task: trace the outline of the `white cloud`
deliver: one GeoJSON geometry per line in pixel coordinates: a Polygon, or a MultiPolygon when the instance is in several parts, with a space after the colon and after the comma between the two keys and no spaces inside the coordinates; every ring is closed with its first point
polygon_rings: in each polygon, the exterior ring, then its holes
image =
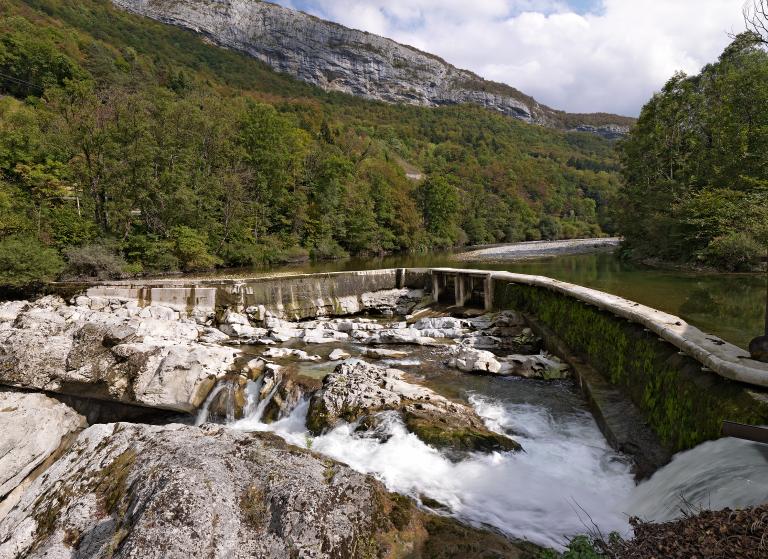
{"type": "MultiPolygon", "coordinates": [[[[743,30],[741,11],[744,0],[606,0],[590,3],[599,9],[574,11],[565,0],[352,0],[277,0],[282,4],[304,10],[348,26],[376,33],[439,55],[458,67],[470,69],[487,78],[507,83],[553,107],[576,112],[604,111],[636,115],[643,104],[677,69],[694,74],[705,64],[717,58],[729,41],[728,33],[743,30]]],[[[591,4],[580,0],[579,5],[591,4]]]]}

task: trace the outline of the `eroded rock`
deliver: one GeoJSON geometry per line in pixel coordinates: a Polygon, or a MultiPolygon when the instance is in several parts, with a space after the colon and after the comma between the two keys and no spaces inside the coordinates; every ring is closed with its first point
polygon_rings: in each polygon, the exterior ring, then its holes
{"type": "Polygon", "coordinates": [[[342,421],[352,422],[380,411],[393,410],[401,412],[407,427],[429,444],[456,450],[520,450],[519,444],[505,436],[489,431],[471,407],[448,400],[427,388],[404,381],[401,371],[358,362],[354,364],[341,364],[324,380],[322,389],[311,398],[306,427],[317,436],[342,421]]]}
{"type": "Polygon", "coordinates": [[[0,480],[0,501],[12,491],[34,470],[59,449],[68,436],[86,426],[85,418],[66,405],[42,394],[7,391],[0,391],[0,480]]]}
{"type": "Polygon", "coordinates": [[[502,366],[494,354],[489,351],[481,350],[461,345],[451,347],[452,358],[447,361],[447,365],[458,369],[465,372],[500,373],[502,366]]]}
{"type": "Polygon", "coordinates": [[[21,388],[42,390],[188,412],[200,405],[217,378],[226,374],[233,365],[238,352],[230,348],[198,342],[198,336],[204,328],[190,321],[120,316],[107,307],[102,311],[70,306],[58,297],[44,297],[21,310],[10,328],[0,330],[0,383],[21,388]]]}
{"type": "Polygon", "coordinates": [[[18,504],[0,523],[0,558],[98,557],[160,559],[203,557],[240,559],[254,557],[283,558],[382,557],[399,556],[403,549],[420,557],[422,550],[440,553],[442,539],[458,540],[459,533],[473,538],[483,548],[493,547],[508,557],[517,557],[518,546],[497,537],[421,511],[407,498],[388,494],[380,483],[341,464],[288,445],[272,434],[245,434],[213,425],[204,427],[112,424],[93,426],[82,433],[67,453],[29,487],[18,504]]]}

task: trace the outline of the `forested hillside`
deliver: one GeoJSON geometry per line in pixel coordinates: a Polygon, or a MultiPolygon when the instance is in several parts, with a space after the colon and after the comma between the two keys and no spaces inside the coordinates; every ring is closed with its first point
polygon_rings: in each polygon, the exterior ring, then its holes
{"type": "Polygon", "coordinates": [[[737,37],[716,62],[707,66],[696,76],[675,75],[644,108],[638,122],[620,149],[626,183],[621,195],[619,229],[625,235],[627,248],[635,258],[652,257],[670,261],[701,263],[729,270],[748,270],[757,267],[768,246],[768,55],[765,44],[757,35],[746,33],[737,37]]]}
{"type": "Polygon", "coordinates": [[[470,105],[436,109],[389,105],[321,91],[273,72],[252,58],[210,45],[192,33],[115,10],[108,1],[0,0],[0,283],[18,285],[63,275],[119,275],[230,266],[264,265],[312,257],[321,258],[531,239],[593,236],[615,231],[609,215],[618,187],[618,165],[611,143],[586,133],[566,133],[529,125],[470,105]]]}

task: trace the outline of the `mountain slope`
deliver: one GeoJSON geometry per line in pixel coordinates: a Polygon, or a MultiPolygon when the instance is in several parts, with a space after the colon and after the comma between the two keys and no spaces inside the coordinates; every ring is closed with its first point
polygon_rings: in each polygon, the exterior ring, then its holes
{"type": "MultiPolygon", "coordinates": [[[[51,252],[65,256],[72,274],[119,275],[126,272],[205,268],[216,265],[242,266],[358,254],[365,255],[507,241],[595,236],[614,231],[611,210],[618,186],[617,163],[613,144],[595,135],[536,126],[469,103],[435,108],[382,102],[333,91],[299,81],[242,52],[217,46],[203,35],[119,9],[107,0],[3,0],[0,4],[0,263],[0,282],[19,282],[31,262],[51,262],[51,252]]],[[[48,276],[57,266],[35,268],[37,276],[48,276]]]]}
{"type": "Polygon", "coordinates": [[[486,80],[469,71],[456,68],[438,57],[382,37],[349,28],[271,3],[248,0],[113,0],[114,4],[133,13],[190,29],[203,34],[218,44],[247,53],[277,70],[330,91],[337,91],[386,102],[430,106],[439,106],[472,103],[530,123],[559,128],[579,129],[612,138],[625,134],[632,119],[608,114],[574,115],[551,109],[510,86],[486,80]]]}

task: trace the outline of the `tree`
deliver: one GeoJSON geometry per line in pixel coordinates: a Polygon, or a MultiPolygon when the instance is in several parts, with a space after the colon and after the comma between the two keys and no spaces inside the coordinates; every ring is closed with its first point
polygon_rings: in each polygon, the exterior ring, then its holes
{"type": "Polygon", "coordinates": [[[768,44],[768,0],[751,0],[746,3],[743,9],[743,15],[746,28],[750,32],[751,40],[765,44],[768,44]]]}

